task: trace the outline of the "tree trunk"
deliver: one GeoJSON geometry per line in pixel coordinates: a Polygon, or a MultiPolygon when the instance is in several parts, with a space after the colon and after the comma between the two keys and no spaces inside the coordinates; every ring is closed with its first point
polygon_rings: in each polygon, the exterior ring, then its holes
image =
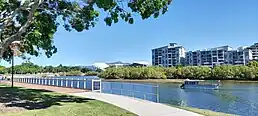
{"type": "Polygon", "coordinates": [[[3,58],[4,48],[0,47],[0,60],[3,58]]]}

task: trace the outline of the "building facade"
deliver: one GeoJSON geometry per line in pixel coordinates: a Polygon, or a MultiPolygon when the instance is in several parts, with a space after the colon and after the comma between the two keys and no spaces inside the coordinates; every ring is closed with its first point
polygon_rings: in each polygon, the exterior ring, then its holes
{"type": "Polygon", "coordinates": [[[256,43],[254,44],[249,47],[246,48],[250,50],[252,51],[252,56],[253,60],[254,60],[258,61],[258,43],[256,43]]]}
{"type": "Polygon", "coordinates": [[[207,66],[213,66],[227,64],[231,64],[233,62],[230,58],[229,54],[232,49],[231,47],[227,46],[220,46],[222,47],[218,47],[209,49],[193,51],[190,51],[186,53],[186,65],[193,66],[202,66],[200,65],[207,66]]]}
{"type": "Polygon", "coordinates": [[[230,53],[230,58],[231,58],[233,62],[230,64],[237,65],[246,65],[249,61],[253,60],[252,50],[251,52],[251,50],[246,48],[247,47],[241,47],[236,50],[232,50],[230,53]]]}
{"type": "Polygon", "coordinates": [[[175,66],[179,65],[194,66],[208,66],[212,67],[218,65],[225,65],[229,64],[234,65],[246,65],[249,61],[256,60],[258,61],[258,42],[253,45],[249,47],[240,47],[236,50],[229,46],[224,46],[207,49],[202,50],[190,51],[186,52],[184,47],[183,46],[179,46],[175,43],[171,43],[167,46],[161,47],[160,48],[152,49],[152,65],[159,65],[167,67],[175,66]]]}
{"type": "Polygon", "coordinates": [[[159,48],[152,49],[152,65],[158,65],[166,67],[170,67],[179,65],[183,65],[185,61],[185,48],[182,46],[180,46],[175,43],[169,43],[169,45],[168,46],[164,46],[159,48]]]}

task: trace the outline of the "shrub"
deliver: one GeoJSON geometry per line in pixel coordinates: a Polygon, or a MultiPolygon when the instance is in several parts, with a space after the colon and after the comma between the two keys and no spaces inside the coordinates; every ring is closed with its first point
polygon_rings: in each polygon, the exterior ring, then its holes
{"type": "Polygon", "coordinates": [[[89,71],[85,73],[85,76],[96,76],[100,73],[93,71],[89,71]]]}
{"type": "Polygon", "coordinates": [[[82,74],[82,72],[80,71],[70,71],[66,73],[66,76],[81,76],[82,74]]]}

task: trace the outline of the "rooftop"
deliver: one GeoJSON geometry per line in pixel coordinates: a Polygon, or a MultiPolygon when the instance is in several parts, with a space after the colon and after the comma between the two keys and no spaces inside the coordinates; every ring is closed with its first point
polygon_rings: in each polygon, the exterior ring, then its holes
{"type": "Polygon", "coordinates": [[[118,62],[106,63],[109,65],[119,65],[117,64],[124,65],[129,65],[131,63],[124,63],[120,61],[116,61],[118,62]]]}
{"type": "Polygon", "coordinates": [[[164,46],[152,49],[152,50],[166,48],[175,48],[180,47],[185,48],[183,46],[179,45],[176,43],[170,43],[166,46],[164,46]]]}

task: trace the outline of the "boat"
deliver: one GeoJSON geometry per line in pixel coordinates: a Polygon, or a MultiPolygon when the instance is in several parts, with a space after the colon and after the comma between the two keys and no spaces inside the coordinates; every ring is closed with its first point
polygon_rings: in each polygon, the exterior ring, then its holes
{"type": "Polygon", "coordinates": [[[208,80],[210,81],[200,80],[194,80],[186,79],[182,85],[181,84],[180,88],[185,89],[219,89],[220,83],[219,79],[218,81],[214,81],[208,80]]]}

